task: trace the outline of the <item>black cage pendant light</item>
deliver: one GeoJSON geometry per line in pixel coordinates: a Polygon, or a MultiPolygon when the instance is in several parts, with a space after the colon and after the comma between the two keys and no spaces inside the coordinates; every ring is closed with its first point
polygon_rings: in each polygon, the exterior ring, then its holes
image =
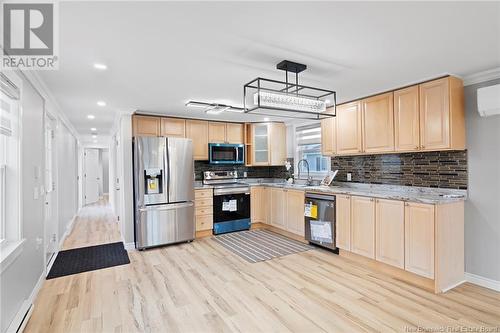
{"type": "Polygon", "coordinates": [[[327,119],[336,115],[336,92],[329,90],[311,87],[299,84],[299,80],[298,75],[308,67],[305,65],[285,60],[277,64],[276,68],[285,72],[285,81],[280,81],[262,78],[257,78],[244,85],[244,113],[290,118],[316,120],[327,119]],[[289,73],[295,73],[295,82],[289,82],[289,73]]]}

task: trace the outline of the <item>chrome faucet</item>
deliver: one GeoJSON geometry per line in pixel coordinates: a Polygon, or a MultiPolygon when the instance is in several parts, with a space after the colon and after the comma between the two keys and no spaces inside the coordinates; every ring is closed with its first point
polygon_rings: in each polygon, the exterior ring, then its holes
{"type": "Polygon", "coordinates": [[[308,161],[305,159],[301,159],[297,164],[298,174],[297,179],[301,180],[300,175],[301,171],[300,166],[302,162],[304,162],[307,168],[307,180],[306,184],[309,185],[311,185],[312,181],[312,177],[310,177],[310,169],[308,161]]]}

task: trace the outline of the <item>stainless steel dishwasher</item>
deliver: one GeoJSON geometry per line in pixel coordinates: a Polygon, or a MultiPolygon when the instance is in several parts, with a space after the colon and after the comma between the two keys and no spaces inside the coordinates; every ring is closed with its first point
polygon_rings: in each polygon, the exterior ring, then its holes
{"type": "Polygon", "coordinates": [[[305,198],[305,238],[312,244],[327,248],[338,254],[338,249],[336,246],[335,223],[336,212],[335,199],[336,199],[334,195],[330,195],[311,193],[306,193],[305,198]]]}

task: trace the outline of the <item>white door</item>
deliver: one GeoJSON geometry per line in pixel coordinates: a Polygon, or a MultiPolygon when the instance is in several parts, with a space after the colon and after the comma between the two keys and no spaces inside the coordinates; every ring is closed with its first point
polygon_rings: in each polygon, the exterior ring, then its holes
{"type": "Polygon", "coordinates": [[[99,154],[98,149],[85,149],[84,156],[84,194],[85,205],[98,201],[99,197],[100,172],[99,163],[99,154]]]}

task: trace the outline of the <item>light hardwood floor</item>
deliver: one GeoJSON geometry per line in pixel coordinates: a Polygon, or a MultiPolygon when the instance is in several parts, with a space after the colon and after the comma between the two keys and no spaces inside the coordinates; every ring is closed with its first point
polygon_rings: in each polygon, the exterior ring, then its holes
{"type": "MultiPolygon", "coordinates": [[[[321,250],[313,250],[259,263],[249,263],[230,253],[208,237],[191,243],[165,247],[143,252],[129,251],[131,264],[74,275],[45,281],[36,301],[34,310],[25,332],[321,332],[391,332],[407,332],[406,327],[440,328],[444,326],[500,327],[500,294],[468,283],[444,294],[437,295],[361,267],[346,259],[321,250]]],[[[108,208],[102,203],[84,209],[76,222],[75,228],[65,244],[65,248],[111,242],[120,239],[118,227],[108,208]]]]}

